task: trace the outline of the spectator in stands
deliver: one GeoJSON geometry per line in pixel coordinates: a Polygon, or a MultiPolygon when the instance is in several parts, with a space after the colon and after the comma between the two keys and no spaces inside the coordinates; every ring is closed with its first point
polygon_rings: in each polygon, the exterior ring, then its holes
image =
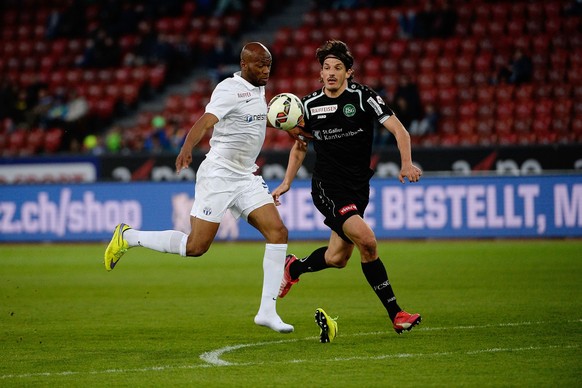
{"type": "Polygon", "coordinates": [[[65,117],[67,113],[67,103],[68,105],[67,97],[63,88],[59,88],[53,96],[53,100],[51,105],[46,115],[46,120],[43,126],[47,128],[50,127],[63,127],[65,117]]]}
{"type": "MultiPolygon", "coordinates": [[[[53,95],[50,94],[48,89],[43,88],[38,91],[38,103],[29,110],[28,109],[26,114],[28,127],[30,128],[38,126],[46,127],[48,122],[48,114],[51,108],[53,107],[54,99],[53,95]]],[[[27,92],[24,92],[25,97],[27,92]]]]}
{"type": "Polygon", "coordinates": [[[148,63],[158,39],[158,35],[151,21],[143,20],[138,24],[138,34],[135,51],[135,56],[141,59],[141,62],[148,63]]]}
{"type": "Polygon", "coordinates": [[[441,9],[437,10],[433,23],[433,35],[431,36],[443,38],[448,38],[454,35],[458,18],[457,13],[454,7],[449,0],[445,0],[443,4],[441,9]]]}
{"type": "Polygon", "coordinates": [[[117,153],[121,151],[122,147],[122,136],[120,131],[120,127],[116,126],[112,126],[107,132],[105,138],[105,148],[108,153],[117,153]]]}
{"type": "Polygon", "coordinates": [[[33,81],[26,87],[27,97],[27,105],[32,107],[36,105],[38,102],[39,91],[42,89],[47,89],[50,87],[40,74],[36,74],[33,81]]]}
{"type": "Polygon", "coordinates": [[[426,1],[423,9],[416,13],[414,24],[413,37],[418,38],[425,39],[430,38],[434,36],[434,28],[435,22],[437,18],[437,13],[434,9],[431,1],[426,1]]]}
{"type": "Polygon", "coordinates": [[[66,112],[63,119],[64,119],[66,127],[68,131],[83,131],[86,123],[85,122],[89,113],[89,104],[85,97],[79,93],[76,89],[72,89],[69,93],[67,104],[66,112]]]}
{"type": "Polygon", "coordinates": [[[429,0],[424,3],[424,7],[419,12],[411,8],[405,13],[399,13],[398,18],[400,29],[400,35],[405,38],[414,38],[427,39],[439,37],[446,38],[451,37],[455,31],[457,20],[457,12],[449,1],[445,1],[440,9],[435,9],[433,2],[429,0]]]}
{"type": "Polygon", "coordinates": [[[415,120],[411,122],[409,133],[413,136],[422,136],[435,133],[437,128],[439,117],[438,113],[436,110],[435,106],[431,104],[427,104],[425,108],[425,112],[423,117],[419,120],[415,120]]]}
{"type": "Polygon", "coordinates": [[[568,16],[574,16],[574,17],[578,16],[582,16],[582,0],[572,0],[571,2],[564,7],[564,14],[568,16]]]}
{"type": "Polygon", "coordinates": [[[31,111],[32,107],[28,105],[28,98],[26,91],[22,89],[18,89],[17,93],[10,110],[11,117],[17,125],[23,123],[27,122],[31,123],[32,119],[32,115],[31,111]]]}
{"type": "Polygon", "coordinates": [[[243,3],[239,0],[217,0],[217,2],[213,16],[220,17],[230,12],[238,12],[243,11],[244,7],[243,3]]]}
{"type": "Polygon", "coordinates": [[[16,107],[17,95],[18,92],[13,82],[7,77],[0,77],[0,120],[7,118],[11,118],[14,119],[14,112],[16,107]]]}
{"type": "Polygon", "coordinates": [[[62,9],[54,8],[47,17],[46,26],[46,37],[50,39],[60,38],[58,37],[72,38],[80,36],[85,30],[86,26],[85,13],[85,6],[83,0],[72,0],[62,9]]]}
{"type": "Polygon", "coordinates": [[[418,86],[411,79],[408,75],[402,74],[399,79],[399,83],[393,97],[394,105],[397,105],[400,98],[404,100],[406,104],[404,111],[407,112],[407,117],[411,121],[421,119],[423,111],[418,86]]]}
{"type": "Polygon", "coordinates": [[[399,28],[400,28],[399,33],[400,37],[405,38],[411,38],[415,36],[416,28],[417,30],[416,23],[416,12],[411,9],[404,12],[399,12],[397,18],[398,18],[399,28]]]}
{"type": "Polygon", "coordinates": [[[491,77],[489,81],[492,85],[505,84],[510,82],[510,78],[512,74],[511,70],[508,63],[500,63],[496,65],[496,68],[491,77]]]}
{"type": "Polygon", "coordinates": [[[518,49],[514,54],[513,59],[510,66],[511,75],[509,77],[509,82],[518,85],[524,83],[530,82],[532,78],[533,68],[532,60],[523,51],[518,49]]]}
{"type": "Polygon", "coordinates": [[[170,150],[173,152],[179,152],[184,142],[187,132],[178,122],[174,121],[168,127],[168,138],[170,146],[170,150]]]}
{"type": "Polygon", "coordinates": [[[166,121],[164,117],[160,115],[157,115],[153,117],[151,124],[151,129],[149,133],[144,142],[144,150],[151,153],[159,153],[171,150],[171,145],[166,132],[166,121]]]}
{"type": "Polygon", "coordinates": [[[208,68],[210,75],[213,79],[214,83],[218,83],[232,73],[232,66],[236,66],[237,62],[237,58],[233,53],[231,41],[224,36],[218,36],[211,51],[205,57],[203,60],[204,66],[208,68]]]}
{"type": "Polygon", "coordinates": [[[95,155],[101,155],[105,152],[105,148],[103,138],[101,135],[89,134],[84,138],[83,143],[83,150],[88,153],[95,155]]]}

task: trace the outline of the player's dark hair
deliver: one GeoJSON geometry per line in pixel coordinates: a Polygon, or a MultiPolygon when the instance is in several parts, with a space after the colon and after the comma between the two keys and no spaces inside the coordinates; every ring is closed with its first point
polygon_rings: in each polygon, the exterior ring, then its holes
{"type": "Polygon", "coordinates": [[[347,70],[351,69],[354,63],[354,59],[346,44],[344,42],[337,40],[328,40],[320,47],[316,51],[316,56],[321,66],[327,57],[334,57],[338,59],[343,63],[347,70]]]}

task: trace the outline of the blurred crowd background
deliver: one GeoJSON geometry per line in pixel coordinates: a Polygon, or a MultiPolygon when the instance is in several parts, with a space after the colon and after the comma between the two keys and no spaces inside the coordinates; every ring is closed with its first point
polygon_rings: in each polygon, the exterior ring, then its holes
{"type": "MultiPolygon", "coordinates": [[[[177,153],[188,129],[203,112],[214,85],[237,69],[240,49],[249,36],[261,36],[275,58],[267,98],[284,91],[302,96],[320,87],[315,49],[329,38],[345,40],[355,56],[355,80],[371,86],[383,96],[409,130],[416,147],[452,147],[582,143],[582,2],[569,0],[529,1],[398,0],[291,1],[284,3],[266,0],[5,0],[0,3],[0,154],[5,157],[58,154],[177,153]]],[[[288,149],[292,141],[284,132],[270,129],[264,147],[269,150],[288,149]]],[[[381,149],[395,144],[390,134],[378,131],[375,146],[381,149]]],[[[207,150],[209,133],[198,148],[207,150]]]]}

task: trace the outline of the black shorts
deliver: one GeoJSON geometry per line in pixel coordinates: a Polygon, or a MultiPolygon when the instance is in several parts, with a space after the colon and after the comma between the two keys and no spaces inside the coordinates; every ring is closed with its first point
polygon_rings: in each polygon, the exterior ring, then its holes
{"type": "Polygon", "coordinates": [[[351,244],[354,243],[343,233],[343,225],[347,219],[353,215],[359,215],[363,218],[365,210],[369,202],[369,185],[365,186],[360,189],[351,189],[328,182],[324,182],[316,179],[312,179],[312,199],[315,206],[321,214],[325,217],[324,223],[339,235],[342,239],[351,244]]]}

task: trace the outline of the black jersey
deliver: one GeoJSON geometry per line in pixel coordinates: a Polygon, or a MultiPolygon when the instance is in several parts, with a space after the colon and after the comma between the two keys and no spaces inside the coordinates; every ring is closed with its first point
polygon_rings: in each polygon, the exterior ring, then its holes
{"type": "Polygon", "coordinates": [[[305,131],[312,133],[316,159],[313,174],[313,178],[353,188],[359,188],[367,185],[374,172],[370,167],[372,147],[374,136],[375,122],[383,123],[394,113],[376,92],[368,87],[354,82],[349,82],[346,90],[336,98],[329,98],[322,90],[316,91],[302,99],[305,109],[305,131]]]}

